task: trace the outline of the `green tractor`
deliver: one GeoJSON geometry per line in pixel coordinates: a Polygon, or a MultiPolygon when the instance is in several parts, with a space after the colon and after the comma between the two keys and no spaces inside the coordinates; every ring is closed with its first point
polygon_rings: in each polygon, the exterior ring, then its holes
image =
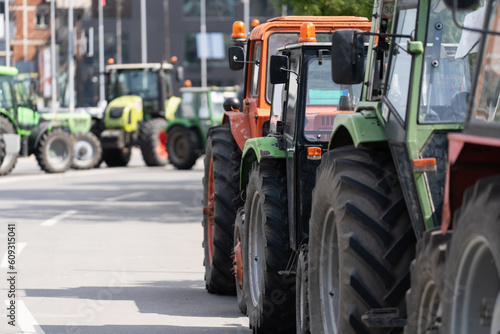
{"type": "Polygon", "coordinates": [[[17,161],[18,156],[28,156],[34,153],[41,169],[49,173],[57,173],[66,171],[71,165],[74,157],[72,133],[88,131],[90,127],[90,119],[87,115],[67,114],[63,113],[57,114],[41,114],[34,109],[32,101],[25,98],[21,85],[16,79],[18,69],[2,66],[0,70],[0,89],[1,93],[0,100],[1,105],[0,114],[0,129],[5,145],[5,156],[0,167],[0,175],[5,175],[11,172],[17,161]]]}
{"type": "Polygon", "coordinates": [[[167,150],[170,162],[178,169],[191,169],[200,155],[204,153],[207,132],[209,128],[221,124],[224,111],[223,107],[224,101],[228,98],[236,98],[238,86],[230,87],[184,87],[180,89],[181,97],[181,101],[175,113],[175,118],[169,121],[166,128],[167,136],[167,150]]]}
{"type": "MultiPolygon", "coordinates": [[[[304,289],[298,296],[297,305],[307,305],[309,311],[301,319],[307,319],[311,333],[378,333],[404,330],[408,333],[438,332],[442,324],[442,310],[437,297],[444,282],[442,276],[436,276],[434,281],[430,280],[434,266],[442,266],[448,239],[439,231],[442,219],[449,146],[448,134],[462,130],[476,62],[478,38],[456,26],[451,10],[440,0],[380,1],[375,1],[371,34],[355,30],[336,31],[332,35],[332,79],[339,84],[363,83],[363,91],[355,113],[339,115],[335,120],[328,148],[317,171],[307,238],[302,241],[307,254],[297,267],[295,272],[302,273],[296,285],[304,289]],[[366,36],[370,36],[368,52],[364,58],[366,36]]],[[[456,14],[457,21],[482,22],[481,13],[474,9],[456,14]]]]}
{"type": "MultiPolygon", "coordinates": [[[[270,81],[273,85],[270,122],[267,136],[247,139],[242,153],[241,178],[242,198],[246,199],[244,209],[239,211],[235,224],[235,246],[234,257],[235,267],[242,266],[242,275],[238,278],[236,267],[235,272],[237,286],[243,286],[240,294],[246,298],[246,309],[251,327],[258,333],[292,333],[296,330],[295,312],[295,262],[298,257],[308,233],[308,223],[311,212],[311,198],[314,185],[316,170],[319,166],[322,152],[326,151],[335,119],[341,115],[353,113],[355,104],[360,98],[361,84],[336,84],[331,81],[330,72],[332,60],[330,43],[325,42],[319,43],[304,42],[290,44],[278,50],[278,54],[270,57],[270,81]]],[[[306,333],[305,329],[296,333],[306,333]]]]}
{"type": "MultiPolygon", "coordinates": [[[[99,135],[103,151],[102,155],[103,159],[109,167],[126,166],[130,160],[132,147],[136,146],[140,147],[143,159],[147,166],[165,166],[168,162],[168,156],[165,144],[167,120],[165,115],[168,101],[172,97],[172,73],[175,67],[169,63],[149,63],[147,64],[118,64],[106,66],[107,78],[107,98],[109,102],[106,108],[103,119],[93,128],[93,132],[99,135]]],[[[180,80],[180,74],[176,77],[180,80]]]]}
{"type": "MultiPolygon", "coordinates": [[[[65,128],[73,135],[74,143],[74,157],[70,168],[77,169],[89,169],[95,167],[100,160],[102,152],[98,138],[94,134],[90,132],[91,116],[87,113],[82,111],[66,112],[60,112],[56,113],[38,111],[45,121],[51,121],[59,127],[65,128]]],[[[15,88],[19,105],[32,110],[37,110],[37,106],[39,98],[38,73],[22,73],[17,76],[15,88]]]]}

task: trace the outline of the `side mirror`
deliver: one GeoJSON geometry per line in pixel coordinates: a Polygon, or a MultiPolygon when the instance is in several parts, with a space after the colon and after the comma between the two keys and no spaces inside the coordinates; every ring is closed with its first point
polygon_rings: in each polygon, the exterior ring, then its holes
{"type": "Polygon", "coordinates": [[[240,70],[244,68],[245,60],[244,50],[243,47],[239,46],[233,46],[228,49],[228,52],[229,68],[234,71],[240,70]]]}
{"type": "Polygon", "coordinates": [[[444,2],[448,7],[453,9],[455,5],[458,10],[462,10],[467,9],[473,7],[477,5],[479,1],[477,0],[444,0],[444,2]]]}
{"type": "Polygon", "coordinates": [[[270,62],[270,80],[271,84],[277,84],[286,83],[288,80],[288,57],[283,55],[272,55],[270,62]]]}
{"type": "Polygon", "coordinates": [[[364,38],[360,30],[352,30],[337,30],[332,33],[332,78],[335,83],[340,84],[358,84],[363,81],[364,73],[364,38]]]}

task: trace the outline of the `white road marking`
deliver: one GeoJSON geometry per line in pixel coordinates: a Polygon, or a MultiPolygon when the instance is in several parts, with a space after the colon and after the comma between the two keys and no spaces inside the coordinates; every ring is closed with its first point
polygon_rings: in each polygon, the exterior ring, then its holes
{"type": "MultiPolygon", "coordinates": [[[[26,243],[17,243],[16,252],[16,261],[19,256],[21,252],[24,248],[26,245],[26,243]]],[[[8,257],[8,253],[5,253],[5,254],[0,265],[1,268],[7,268],[8,266],[8,261],[7,263],[8,257]]]]}
{"type": "Polygon", "coordinates": [[[118,196],[114,197],[107,198],[105,201],[109,202],[113,202],[118,201],[123,199],[127,199],[141,196],[147,193],[145,192],[133,192],[135,193],[131,193],[118,196]]]}
{"type": "Polygon", "coordinates": [[[68,210],[63,213],[53,217],[41,223],[41,226],[52,226],[58,222],[78,212],[75,210],[68,210]]]}
{"type": "MultiPolygon", "coordinates": [[[[28,309],[23,301],[18,300],[16,301],[17,311],[17,324],[25,334],[45,334],[45,333],[38,323],[34,318],[28,309]]],[[[6,304],[9,305],[9,301],[5,301],[6,304]]]]}

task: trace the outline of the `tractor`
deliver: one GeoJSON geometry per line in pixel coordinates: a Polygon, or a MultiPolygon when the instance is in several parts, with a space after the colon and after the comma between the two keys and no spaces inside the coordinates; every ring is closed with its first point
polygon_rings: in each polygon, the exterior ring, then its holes
{"type": "MultiPolygon", "coordinates": [[[[311,22],[315,25],[317,41],[329,42],[331,31],[338,29],[352,29],[369,30],[370,24],[366,18],[350,16],[342,16],[334,17],[290,16],[288,17],[277,17],[255,27],[247,36],[243,22],[238,21],[233,24],[233,38],[235,45],[228,49],[229,67],[233,70],[244,70],[243,99],[241,109],[237,103],[228,105],[221,125],[214,127],[208,132],[205,152],[204,169],[203,212],[205,281],[207,292],[221,294],[237,294],[241,312],[246,313],[246,305],[242,293],[242,284],[233,273],[233,255],[234,243],[238,238],[234,231],[237,212],[243,205],[239,187],[240,179],[240,167],[243,148],[247,139],[265,136],[269,128],[269,123],[272,87],[269,74],[271,55],[275,54],[278,48],[298,41],[302,23],[311,22]]],[[[236,267],[242,267],[240,262],[236,267]]]]}
{"type": "Polygon", "coordinates": [[[206,136],[210,127],[216,126],[221,124],[224,110],[223,107],[224,101],[229,98],[236,98],[239,86],[233,86],[229,87],[184,87],[180,89],[181,101],[175,113],[175,118],[169,121],[166,128],[167,139],[167,152],[171,163],[178,169],[191,169],[197,160],[204,152],[206,141],[206,136]]]}
{"type": "MultiPolygon", "coordinates": [[[[165,130],[167,123],[165,113],[169,98],[173,97],[172,76],[175,67],[170,63],[161,63],[133,64],[110,64],[106,66],[107,80],[107,98],[109,102],[104,113],[104,118],[94,124],[92,131],[100,137],[103,153],[103,159],[109,167],[126,166],[130,160],[132,148],[136,145],[140,147],[143,159],[147,166],[165,166],[168,162],[168,156],[165,144],[166,138],[165,130]]],[[[182,72],[179,66],[177,74],[182,72]]]]}
{"type": "MultiPolygon", "coordinates": [[[[297,318],[301,319],[301,330],[313,333],[384,333],[404,330],[408,333],[436,332],[443,323],[442,308],[437,300],[441,285],[446,285],[440,272],[434,281],[429,279],[433,273],[431,267],[443,262],[448,239],[440,232],[448,162],[448,149],[453,142],[447,139],[462,130],[466,113],[467,99],[473,87],[473,78],[477,55],[477,37],[468,35],[455,24],[453,12],[440,0],[420,1],[375,1],[371,32],[345,30],[332,32],[332,80],[338,84],[362,84],[362,94],[354,113],[338,115],[335,119],[327,151],[321,158],[313,191],[308,233],[301,242],[296,269],[297,318]],[[366,36],[370,37],[366,60],[364,44],[366,36]]],[[[481,12],[470,9],[454,16],[458,22],[481,21],[481,12]]],[[[465,329],[449,333],[470,332],[465,329]]]]}
{"type": "Polygon", "coordinates": [[[72,164],[74,155],[72,134],[90,130],[90,115],[84,115],[68,113],[50,113],[42,114],[35,110],[32,100],[26,98],[22,85],[16,78],[18,72],[16,68],[2,66],[0,70],[0,87],[1,91],[0,128],[5,146],[5,156],[0,167],[0,175],[5,175],[11,172],[17,161],[18,156],[28,156],[34,153],[41,169],[49,173],[57,173],[66,171],[72,164]]]}
{"type": "Polygon", "coordinates": [[[417,301],[419,306],[413,307],[414,315],[408,319],[407,327],[414,332],[421,332],[426,328],[436,328],[442,333],[500,333],[500,210],[500,118],[499,109],[500,87],[499,56],[500,8],[497,1],[485,2],[484,6],[475,1],[449,0],[448,4],[457,17],[464,16],[458,9],[469,8],[463,23],[463,34],[473,34],[473,42],[478,42],[478,63],[474,83],[460,108],[467,108],[467,115],[463,133],[448,133],[448,160],[441,227],[425,231],[419,244],[416,261],[412,267],[412,283],[408,302],[417,301]],[[470,13],[470,8],[478,9],[470,13]]]}
{"type": "Polygon", "coordinates": [[[89,169],[97,165],[101,158],[102,151],[100,145],[99,139],[90,131],[91,121],[91,116],[87,113],[83,111],[61,112],[56,113],[38,110],[39,94],[39,82],[37,73],[20,73],[16,79],[16,91],[18,104],[29,109],[38,111],[42,115],[45,120],[56,122],[57,120],[58,125],[69,130],[72,134],[74,139],[74,157],[70,168],[77,169],[89,169]]]}
{"type": "Polygon", "coordinates": [[[331,79],[330,72],[332,60],[330,43],[315,43],[314,24],[304,22],[298,43],[290,44],[278,50],[278,54],[270,57],[270,81],[273,85],[270,124],[267,137],[247,139],[242,154],[240,186],[245,200],[244,210],[238,211],[235,230],[240,235],[235,247],[235,254],[241,257],[234,262],[243,264],[241,278],[250,325],[258,333],[293,333],[296,327],[294,260],[308,233],[308,223],[311,212],[311,198],[315,180],[316,169],[320,165],[322,152],[326,151],[336,117],[352,113],[361,93],[361,84],[335,84],[331,79]]]}

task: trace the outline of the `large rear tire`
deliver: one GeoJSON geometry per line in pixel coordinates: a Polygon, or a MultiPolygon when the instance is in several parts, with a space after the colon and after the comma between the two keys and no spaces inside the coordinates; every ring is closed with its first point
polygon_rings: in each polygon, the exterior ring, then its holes
{"type": "Polygon", "coordinates": [[[153,118],[152,120],[146,121],[140,126],[139,137],[139,143],[143,159],[147,166],[165,166],[168,162],[168,154],[166,148],[167,135],[165,129],[167,125],[166,119],[160,118],[153,118]]]}
{"type": "Polygon", "coordinates": [[[185,170],[186,169],[191,169],[198,159],[201,145],[198,136],[194,130],[181,126],[173,126],[168,132],[167,149],[170,161],[177,169],[185,170]]]}
{"type": "Polygon", "coordinates": [[[102,150],[100,142],[96,135],[91,132],[85,133],[76,133],[74,136],[74,158],[71,166],[73,169],[77,169],[81,170],[93,168],[101,161],[102,157],[102,150]]]}
{"type": "Polygon", "coordinates": [[[417,244],[416,258],[411,265],[411,289],[407,291],[406,299],[408,311],[408,317],[405,329],[406,334],[441,333],[443,312],[441,300],[445,271],[445,254],[451,235],[451,233],[443,235],[439,227],[436,229],[424,232],[422,239],[417,244]]]}
{"type": "Polygon", "coordinates": [[[362,322],[361,317],[371,309],[397,307],[402,317],[406,317],[405,294],[410,285],[409,267],[415,253],[415,237],[390,153],[386,150],[358,149],[351,146],[332,150],[324,155],[317,174],[316,186],[313,192],[309,239],[308,285],[311,333],[385,333],[387,329],[369,328],[362,322]]]}
{"type": "Polygon", "coordinates": [[[45,132],[42,136],[38,144],[35,155],[41,169],[48,173],[62,173],[69,169],[74,158],[73,143],[73,139],[69,133],[59,128],[55,128],[55,129],[45,132]]]}
{"type": "MultiPolygon", "coordinates": [[[[10,154],[5,154],[4,158],[0,166],[0,176],[9,174],[15,166],[17,161],[18,153],[8,153],[10,154]]],[[[0,134],[16,134],[15,128],[11,122],[6,118],[0,116],[0,134]]]]}
{"type": "Polygon", "coordinates": [[[500,333],[500,188],[500,175],[480,180],[465,192],[462,208],[454,218],[453,236],[451,241],[447,258],[446,275],[446,283],[443,300],[445,333],[462,334],[470,333],[479,334],[500,333]]]}
{"type": "Polygon", "coordinates": [[[223,294],[235,294],[235,280],[232,272],[233,268],[231,254],[233,247],[233,238],[236,213],[243,203],[240,194],[239,188],[241,151],[232,136],[229,123],[213,128],[209,131],[206,148],[206,153],[204,163],[204,176],[203,180],[204,190],[203,196],[204,259],[206,288],[210,293],[223,294]]]}
{"type": "Polygon", "coordinates": [[[248,183],[245,207],[245,228],[243,246],[243,280],[247,301],[247,311],[249,318],[249,322],[255,333],[295,333],[295,278],[280,274],[279,272],[286,270],[292,251],[290,246],[287,208],[286,169],[284,162],[280,160],[271,159],[253,163],[248,183]]]}

